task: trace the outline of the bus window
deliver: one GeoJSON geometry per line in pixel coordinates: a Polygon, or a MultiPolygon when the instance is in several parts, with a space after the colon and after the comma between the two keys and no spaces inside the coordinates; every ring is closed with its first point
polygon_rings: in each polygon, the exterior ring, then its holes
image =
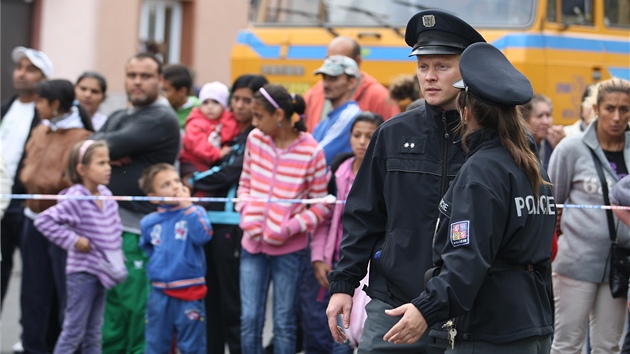
{"type": "Polygon", "coordinates": [[[593,25],[593,7],[592,0],[549,0],[547,3],[547,20],[551,22],[557,22],[569,25],[593,25]],[[559,9],[560,17],[557,16],[559,9]]]}
{"type": "Polygon", "coordinates": [[[592,0],[565,0],[563,3],[563,21],[566,23],[572,23],[582,25],[593,25],[593,9],[592,0]]]}
{"type": "Polygon", "coordinates": [[[630,27],[630,1],[626,0],[605,0],[604,5],[604,16],[605,25],[611,27],[623,27],[627,28],[630,27]]]}

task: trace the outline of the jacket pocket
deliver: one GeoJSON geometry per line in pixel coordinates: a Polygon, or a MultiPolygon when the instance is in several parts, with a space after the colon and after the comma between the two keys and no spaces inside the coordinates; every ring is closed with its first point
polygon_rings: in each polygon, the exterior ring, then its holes
{"type": "Polygon", "coordinates": [[[249,211],[254,211],[255,207],[252,203],[246,203],[241,209],[241,219],[239,225],[242,230],[244,236],[253,240],[260,240],[262,228],[262,214],[253,214],[249,211]]]}

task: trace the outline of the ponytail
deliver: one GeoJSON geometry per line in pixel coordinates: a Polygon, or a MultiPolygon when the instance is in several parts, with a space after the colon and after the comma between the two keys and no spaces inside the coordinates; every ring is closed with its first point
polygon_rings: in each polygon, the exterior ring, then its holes
{"type": "MultiPolygon", "coordinates": [[[[535,154],[530,148],[527,139],[527,132],[524,120],[516,106],[492,106],[478,100],[464,91],[462,91],[458,94],[457,101],[457,106],[460,111],[463,111],[464,107],[468,107],[480,126],[493,129],[498,133],[502,146],[506,149],[516,164],[527,176],[530,182],[534,195],[538,197],[539,188],[543,185],[549,185],[550,183],[544,180],[541,174],[539,161],[535,154]]],[[[465,131],[462,142],[466,150],[466,138],[470,133],[465,131]]]]}
{"type": "Polygon", "coordinates": [[[83,107],[79,104],[74,105],[77,109],[82,123],[84,127],[84,129],[88,130],[95,133],[95,129],[93,125],[92,121],[84,107],[83,107]]]}

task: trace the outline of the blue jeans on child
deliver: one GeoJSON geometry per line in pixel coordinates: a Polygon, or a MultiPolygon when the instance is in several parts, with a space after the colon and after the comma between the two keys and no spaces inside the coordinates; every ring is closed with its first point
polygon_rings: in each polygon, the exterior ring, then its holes
{"type": "Polygon", "coordinates": [[[105,289],[96,276],[86,272],[66,274],[67,303],[62,331],[55,347],[55,353],[73,353],[80,348],[83,354],[90,354],[101,353],[101,329],[103,322],[103,315],[105,303],[105,289]]]}
{"type": "Polygon", "coordinates": [[[206,317],[204,299],[189,301],[181,300],[167,295],[160,289],[153,288],[150,293],[146,309],[146,324],[145,331],[146,347],[145,354],[169,354],[173,336],[176,333],[177,347],[182,353],[191,354],[206,354],[206,317]]]}
{"type": "Polygon", "coordinates": [[[278,256],[272,256],[264,254],[251,254],[244,249],[241,253],[240,266],[241,311],[241,344],[243,353],[254,354],[263,354],[262,334],[264,325],[267,297],[270,281],[274,284],[273,299],[273,318],[274,352],[278,354],[295,354],[295,348],[297,323],[296,318],[296,309],[297,293],[302,272],[302,260],[305,255],[305,250],[278,256]]]}

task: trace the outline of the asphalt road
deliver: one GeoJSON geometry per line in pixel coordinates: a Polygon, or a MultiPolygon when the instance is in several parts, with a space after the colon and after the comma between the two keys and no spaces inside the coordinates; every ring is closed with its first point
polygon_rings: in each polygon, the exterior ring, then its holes
{"type": "MultiPolygon", "coordinates": [[[[19,340],[21,333],[21,325],[19,324],[20,312],[19,298],[21,277],[21,263],[19,255],[16,252],[13,272],[9,287],[3,306],[2,313],[0,316],[0,354],[12,354],[12,346],[19,340]]],[[[263,336],[263,343],[267,344],[272,336],[272,318],[271,316],[272,302],[268,300],[267,309],[267,313],[263,336]]],[[[273,298],[270,292],[268,299],[273,298]]],[[[226,349],[226,354],[230,352],[226,349]]]]}

